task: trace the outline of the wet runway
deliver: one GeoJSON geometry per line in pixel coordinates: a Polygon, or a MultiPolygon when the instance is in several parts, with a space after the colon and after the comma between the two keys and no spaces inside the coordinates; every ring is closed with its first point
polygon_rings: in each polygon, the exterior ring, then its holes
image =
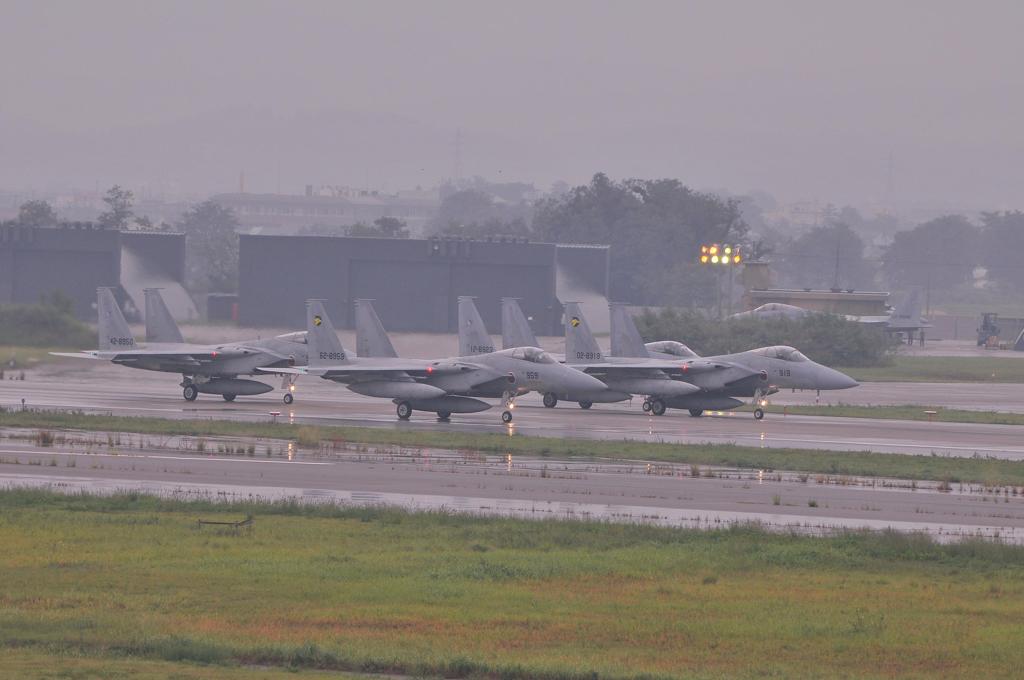
{"type": "Polygon", "coordinates": [[[336,447],[304,450],[284,441],[202,438],[107,437],[106,433],[79,433],[61,437],[50,447],[40,447],[30,440],[31,431],[8,431],[0,443],[0,486],[36,486],[71,492],[78,490],[105,493],[132,489],[177,497],[197,497],[231,500],[284,498],[355,505],[395,505],[407,508],[535,518],[580,518],[704,528],[757,521],[770,528],[817,534],[852,528],[927,532],[941,540],[980,536],[1024,543],[1024,489],[963,487],[941,492],[935,485],[888,480],[671,465],[613,462],[537,460],[423,449],[336,447]],[[215,453],[229,448],[234,454],[215,453]]]}
{"type": "MultiPolygon", "coordinates": [[[[182,400],[177,375],[134,370],[106,364],[67,361],[29,372],[25,381],[0,381],[0,405],[38,407],[103,413],[174,418],[220,418],[252,421],[272,419],[271,411],[290,421],[394,428],[506,433],[522,435],[693,443],[734,443],[742,445],[965,456],[979,455],[1024,460],[1024,430],[1018,426],[851,419],[783,415],[784,402],[814,403],[815,393],[777,394],[765,420],[758,422],[745,412],[693,419],[679,410],[659,418],[642,413],[638,402],[596,406],[585,412],[572,403],[545,410],[536,394],[520,398],[512,427],[501,424],[497,407],[479,414],[454,415],[452,423],[438,423],[432,414],[417,412],[409,423],[398,422],[390,400],[361,397],[336,384],[309,378],[300,379],[294,404],[287,408],[281,401],[281,390],[228,403],[215,396],[203,395],[195,403],[182,400]]],[[[896,383],[877,383],[822,396],[822,400],[862,403],[905,403],[916,394],[922,404],[950,406],[997,401],[1024,409],[1021,385],[912,385],[896,383]]],[[[279,382],[269,377],[265,381],[275,385],[279,382]]]]}

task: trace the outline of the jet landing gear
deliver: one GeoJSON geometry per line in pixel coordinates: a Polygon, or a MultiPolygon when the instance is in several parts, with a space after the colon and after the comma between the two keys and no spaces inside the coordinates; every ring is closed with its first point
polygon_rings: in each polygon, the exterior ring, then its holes
{"type": "Polygon", "coordinates": [[[195,385],[190,382],[185,384],[183,390],[183,398],[187,401],[191,402],[196,400],[198,396],[198,390],[195,385]]]}
{"type": "Polygon", "coordinates": [[[666,408],[664,401],[658,398],[649,398],[644,401],[642,405],[643,412],[648,412],[656,416],[661,416],[665,414],[666,408]]]}
{"type": "Polygon", "coordinates": [[[437,411],[437,420],[440,422],[446,422],[444,423],[450,422],[451,413],[447,411],[437,411]]]}
{"type": "Polygon", "coordinates": [[[755,420],[762,420],[766,414],[762,407],[766,407],[768,403],[767,398],[767,394],[760,390],[756,390],[754,397],[754,402],[755,408],[753,412],[755,420]]]}
{"type": "Polygon", "coordinates": [[[702,416],[703,414],[703,409],[699,409],[693,408],[694,409],[689,409],[689,413],[691,417],[697,418],[702,416]]]}
{"type": "Polygon", "coordinates": [[[409,420],[413,410],[410,403],[406,401],[402,401],[397,404],[396,411],[398,418],[402,420],[409,420]]]}
{"type": "Polygon", "coordinates": [[[294,396],[289,392],[283,396],[283,402],[287,405],[291,405],[294,401],[294,396]]]}
{"type": "Polygon", "coordinates": [[[543,405],[547,408],[553,408],[558,404],[558,399],[556,395],[552,392],[548,392],[543,395],[543,405]]]}
{"type": "MultiPolygon", "coordinates": [[[[513,419],[513,415],[512,411],[515,407],[514,398],[514,394],[510,392],[504,392],[502,399],[505,409],[500,416],[503,423],[507,424],[511,423],[513,419]]],[[[545,406],[546,404],[546,394],[545,396],[545,406]]]]}
{"type": "Polygon", "coordinates": [[[235,400],[236,396],[235,394],[223,394],[222,397],[224,401],[228,402],[232,402],[235,400]]]}

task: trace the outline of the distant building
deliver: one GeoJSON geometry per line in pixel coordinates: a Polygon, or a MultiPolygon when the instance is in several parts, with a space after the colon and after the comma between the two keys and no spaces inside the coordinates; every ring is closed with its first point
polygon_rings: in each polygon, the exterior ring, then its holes
{"type": "Polygon", "coordinates": [[[307,298],[325,298],[332,318],[338,327],[352,327],[355,299],[371,298],[387,330],[406,331],[451,332],[457,330],[457,297],[474,295],[485,323],[492,334],[500,334],[500,298],[516,297],[538,335],[561,334],[562,302],[579,301],[586,303],[588,315],[598,327],[608,318],[607,301],[609,250],[608,246],[566,246],[513,239],[472,240],[452,239],[397,239],[312,236],[244,235],[240,237],[239,276],[239,322],[247,326],[302,327],[305,323],[304,303],[307,298]]]}
{"type": "Polygon", "coordinates": [[[42,296],[58,291],[72,300],[76,316],[83,319],[95,319],[96,288],[101,286],[117,288],[119,299],[130,316],[138,317],[144,305],[143,290],[147,287],[162,287],[167,304],[178,319],[189,319],[197,316],[195,307],[183,286],[185,266],[185,235],[165,232],[124,232],[102,229],[90,223],[72,223],[53,227],[29,227],[12,224],[0,225],[0,303],[38,303],[42,296]]]}
{"type": "Polygon", "coordinates": [[[276,233],[293,234],[304,228],[314,226],[343,227],[359,222],[370,223],[382,217],[393,217],[403,220],[414,234],[422,233],[426,224],[436,213],[441,201],[435,191],[400,192],[395,194],[349,190],[337,187],[315,191],[308,185],[306,195],[232,193],[215,195],[210,198],[224,207],[232,209],[244,230],[256,233],[276,233]]]}

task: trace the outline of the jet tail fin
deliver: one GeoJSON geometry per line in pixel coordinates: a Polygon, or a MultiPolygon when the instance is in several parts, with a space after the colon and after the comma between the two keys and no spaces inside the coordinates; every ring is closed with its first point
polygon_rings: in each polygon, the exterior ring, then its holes
{"type": "Polygon", "coordinates": [[[604,356],[582,313],[580,303],[570,302],[564,304],[565,312],[565,361],[569,364],[603,360],[604,356]]]}
{"type": "Polygon", "coordinates": [[[144,288],[145,298],[145,311],[146,339],[147,343],[184,343],[183,337],[178,326],[167,308],[158,288],[144,288]]]}
{"type": "Polygon", "coordinates": [[[349,363],[349,356],[339,339],[324,306],[323,300],[307,300],[307,337],[309,356],[309,364],[311,368],[349,363]]]}
{"type": "Polygon", "coordinates": [[[467,356],[490,353],[495,351],[495,346],[483,323],[472,297],[460,296],[458,300],[459,346],[459,356],[467,356]]]}
{"type": "Polygon", "coordinates": [[[611,355],[615,357],[648,358],[650,355],[637,328],[631,313],[625,304],[619,303],[610,303],[611,355]]]}
{"type": "Polygon", "coordinates": [[[121,350],[131,350],[136,348],[135,340],[113,294],[112,288],[101,287],[97,289],[98,333],[98,349],[102,351],[121,350]]]}
{"type": "Polygon", "coordinates": [[[536,347],[540,346],[516,298],[502,298],[502,340],[503,350],[515,347],[536,347]]]}
{"type": "Polygon", "coordinates": [[[357,342],[356,350],[359,357],[395,358],[398,356],[370,300],[364,299],[356,299],[355,304],[356,334],[357,342]]]}
{"type": "Polygon", "coordinates": [[[923,305],[923,289],[915,287],[910,289],[907,293],[895,307],[892,313],[891,318],[895,321],[916,323],[920,322],[923,305]]]}

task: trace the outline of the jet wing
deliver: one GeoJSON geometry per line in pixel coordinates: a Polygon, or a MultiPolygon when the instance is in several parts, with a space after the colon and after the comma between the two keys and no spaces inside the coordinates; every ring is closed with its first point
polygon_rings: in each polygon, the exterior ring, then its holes
{"type": "Polygon", "coordinates": [[[82,351],[80,352],[49,352],[50,355],[64,357],[92,359],[106,359],[109,357],[102,357],[98,351],[82,351]]]}
{"type": "Polygon", "coordinates": [[[465,362],[432,362],[421,360],[384,359],[378,360],[370,359],[356,363],[347,363],[330,366],[262,367],[260,372],[293,375],[312,375],[344,382],[347,379],[364,378],[375,375],[392,377],[398,375],[406,376],[422,380],[432,376],[464,372],[472,370],[483,370],[493,374],[492,370],[476,364],[465,362]]]}

